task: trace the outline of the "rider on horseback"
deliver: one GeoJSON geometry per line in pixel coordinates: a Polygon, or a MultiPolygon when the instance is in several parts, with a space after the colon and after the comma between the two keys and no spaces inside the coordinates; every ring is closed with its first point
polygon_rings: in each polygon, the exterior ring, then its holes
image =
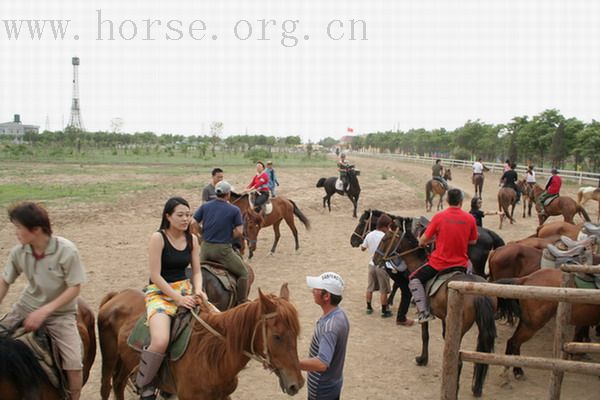
{"type": "Polygon", "coordinates": [[[269,198],[270,189],[269,191],[269,177],[265,169],[265,164],[261,161],[257,161],[256,168],[257,172],[250,183],[247,187],[245,193],[252,191],[256,191],[257,195],[254,201],[255,210],[258,214],[261,211],[262,207],[267,201],[269,198]]]}
{"type": "Polygon", "coordinates": [[[220,264],[237,278],[237,289],[236,289],[238,304],[246,302],[248,289],[248,272],[242,259],[234,250],[231,245],[233,238],[243,236],[243,222],[240,209],[229,203],[231,191],[231,185],[225,181],[221,181],[216,186],[217,198],[204,204],[196,210],[193,217],[196,223],[202,223],[204,240],[201,246],[200,259],[201,263],[207,261],[212,261],[220,264]]]}
{"type": "Polygon", "coordinates": [[[36,203],[19,203],[8,211],[9,220],[14,224],[17,238],[20,243],[12,249],[0,283],[0,304],[10,287],[21,273],[28,278],[28,285],[17,302],[0,323],[0,334],[11,334],[22,325],[26,331],[35,331],[43,325],[47,330],[61,357],[62,367],[66,374],[68,382],[69,398],[73,400],[79,399],[83,380],[82,367],[82,343],[76,323],[77,301],[81,285],[86,280],[84,268],[80,260],[78,250],[72,242],[60,236],[53,236],[50,221],[46,210],[36,203]]]}
{"type": "Polygon", "coordinates": [[[430,311],[426,292],[424,286],[427,282],[443,271],[452,268],[459,267],[465,270],[468,263],[468,246],[476,243],[478,235],[475,219],[469,214],[461,209],[463,200],[463,192],[458,189],[449,189],[447,199],[449,208],[435,215],[419,239],[419,246],[425,247],[430,241],[435,240],[435,249],[429,257],[428,263],[424,265],[411,274],[409,285],[419,313],[418,322],[423,323],[433,319],[430,311]]]}
{"type": "Polygon", "coordinates": [[[433,179],[438,181],[443,185],[446,190],[448,189],[448,184],[444,178],[443,177],[444,168],[442,164],[440,159],[437,159],[432,167],[432,177],[433,179]]]}
{"type": "Polygon", "coordinates": [[[550,197],[555,196],[559,196],[562,183],[561,177],[558,175],[558,171],[556,168],[552,168],[551,171],[552,176],[549,178],[544,191],[539,197],[537,201],[537,204],[540,210],[541,210],[540,215],[546,215],[545,211],[544,202],[550,197]]]}
{"type": "Polygon", "coordinates": [[[519,187],[516,183],[518,179],[518,175],[516,171],[515,172],[516,164],[514,162],[510,164],[510,168],[508,171],[504,172],[501,178],[501,182],[502,182],[504,187],[512,188],[516,193],[516,199],[515,204],[519,204],[521,195],[521,192],[519,187]]]}
{"type": "Polygon", "coordinates": [[[346,154],[342,152],[340,155],[339,161],[337,162],[337,166],[339,173],[339,177],[343,184],[343,192],[347,192],[349,187],[348,172],[355,166],[351,164],[346,160],[346,154]]]}
{"type": "Polygon", "coordinates": [[[488,170],[488,168],[483,165],[481,156],[472,165],[473,175],[472,179],[473,183],[475,183],[475,179],[474,181],[475,176],[479,175],[483,175],[483,172],[488,170]]]}

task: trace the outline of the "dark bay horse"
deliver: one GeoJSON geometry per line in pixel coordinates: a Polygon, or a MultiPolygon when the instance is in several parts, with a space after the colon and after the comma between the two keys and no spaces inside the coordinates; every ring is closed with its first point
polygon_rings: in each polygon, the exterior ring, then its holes
{"type": "Polygon", "coordinates": [[[472,182],[475,188],[475,197],[483,198],[482,197],[482,191],[484,182],[484,178],[485,179],[483,174],[474,174],[472,177],[472,182]]]}
{"type": "MultiPolygon", "coordinates": [[[[426,184],[426,189],[425,187],[426,195],[426,211],[430,211],[433,206],[433,200],[436,195],[439,196],[439,201],[437,207],[438,211],[443,209],[443,198],[446,192],[446,188],[444,187],[442,183],[434,179],[430,179],[426,184]]],[[[452,175],[450,169],[446,169],[443,176],[444,180],[448,181],[452,180],[452,175]]]]}
{"type": "Polygon", "coordinates": [[[316,185],[317,188],[322,187],[325,189],[326,194],[323,198],[323,208],[328,207],[330,213],[331,211],[331,197],[336,193],[343,196],[346,194],[353,204],[353,217],[357,218],[357,210],[358,202],[361,190],[359,182],[354,169],[350,169],[347,174],[349,182],[348,189],[346,193],[340,190],[336,189],[336,182],[339,177],[320,178],[316,185]]]}
{"type": "Polygon", "coordinates": [[[504,218],[508,218],[511,224],[515,223],[513,216],[516,203],[517,195],[516,191],[512,188],[508,187],[503,187],[499,189],[497,197],[498,201],[498,209],[503,212],[500,217],[499,229],[502,229],[502,226],[504,218]],[[509,207],[513,206],[512,207],[509,212],[509,207]]]}
{"type": "Polygon", "coordinates": [[[521,199],[523,203],[523,212],[522,217],[525,218],[526,216],[526,208],[527,210],[527,216],[532,217],[532,211],[531,213],[532,208],[535,204],[535,199],[533,194],[532,185],[528,184],[525,179],[521,180],[517,181],[517,185],[520,189],[522,194],[521,199]]]}
{"type": "MultiPolygon", "coordinates": [[[[585,221],[590,222],[590,218],[585,208],[577,204],[575,200],[567,196],[560,196],[553,200],[549,205],[545,206],[545,215],[541,215],[536,203],[536,208],[538,212],[539,225],[542,225],[549,216],[562,215],[564,219],[564,221],[569,223],[574,224],[574,215],[579,214],[585,221]]],[[[542,187],[536,184],[532,187],[534,199],[537,201],[543,192],[542,187]]]]}
{"type": "MultiPolygon", "coordinates": [[[[0,336],[0,399],[7,400],[62,400],[62,394],[50,382],[45,372],[40,365],[32,350],[20,341],[4,336],[0,336]]],[[[78,297],[77,327],[83,343],[83,384],[87,382],[96,353],[95,317],[93,312],[84,300],[78,297]]]]}
{"type": "MultiPolygon", "coordinates": [[[[418,246],[418,241],[411,228],[412,219],[406,218],[395,230],[387,232],[382,239],[374,257],[374,261],[378,266],[389,259],[401,256],[408,267],[408,271],[412,273],[427,261],[427,256],[425,250],[418,246]]],[[[462,329],[462,336],[476,323],[479,330],[477,341],[477,351],[489,353],[493,352],[496,330],[494,316],[496,308],[496,298],[484,296],[465,295],[464,299],[462,329]]],[[[448,292],[447,282],[429,299],[432,314],[441,319],[443,324],[446,316],[448,292]]],[[[472,392],[475,397],[480,397],[488,368],[486,364],[475,364],[473,377],[472,392]]],[[[424,322],[421,326],[422,332],[422,353],[416,359],[417,364],[421,366],[428,365],[429,324],[424,322]]],[[[485,282],[485,279],[477,275],[460,274],[449,279],[453,281],[485,282]]]]}
{"type": "MultiPolygon", "coordinates": [[[[520,346],[530,339],[556,314],[557,302],[529,299],[521,299],[517,301],[510,299],[499,299],[498,304],[501,313],[511,318],[519,317],[519,324],[512,336],[507,342],[505,355],[520,355],[520,346]]],[[[562,271],[557,269],[541,269],[521,278],[505,279],[495,282],[503,284],[554,287],[560,287],[562,282],[562,271]]],[[[600,305],[579,304],[573,303],[570,323],[578,327],[585,327],[600,324],[600,305]]],[[[522,368],[516,367],[512,370],[515,378],[520,379],[524,374],[522,368]]],[[[576,332],[581,330],[576,328],[576,332]]]]}
{"type": "Polygon", "coordinates": [[[368,209],[363,212],[355,229],[350,237],[350,243],[352,247],[356,248],[360,246],[368,233],[376,229],[377,223],[382,214],[386,214],[394,221],[402,218],[376,209],[368,209]]]}
{"type": "MultiPolygon", "coordinates": [[[[281,288],[279,297],[274,295],[264,295],[259,289],[259,298],[221,313],[201,312],[199,317],[215,331],[211,332],[199,321],[195,321],[190,341],[185,353],[178,361],[166,361],[172,378],[172,383],[160,383],[160,389],[170,393],[176,393],[180,400],[226,400],[236,389],[238,382],[237,376],[252,357],[260,360],[277,375],[282,390],[289,395],[295,395],[305,383],[300,371],[297,350],[297,343],[300,327],[297,311],[289,301],[289,292],[286,283],[281,288]]],[[[136,321],[145,311],[144,297],[141,291],[129,289],[108,294],[102,301],[98,315],[98,327],[102,359],[101,399],[108,400],[112,386],[117,400],[124,400],[124,391],[126,384],[139,362],[139,354],[128,346],[127,339],[136,321]]]]}
{"type": "Polygon", "coordinates": [[[282,196],[278,196],[271,199],[272,211],[267,215],[256,213],[250,205],[248,195],[239,195],[232,192],[231,199],[231,203],[239,207],[244,218],[244,231],[245,239],[248,243],[249,253],[251,259],[256,248],[258,234],[261,228],[265,227],[272,226],[275,235],[274,242],[271,249],[271,253],[275,252],[280,236],[280,225],[282,221],[286,222],[293,234],[295,242],[295,250],[299,249],[298,231],[295,225],[294,216],[296,216],[304,225],[307,230],[310,230],[310,221],[293,201],[282,196]]]}

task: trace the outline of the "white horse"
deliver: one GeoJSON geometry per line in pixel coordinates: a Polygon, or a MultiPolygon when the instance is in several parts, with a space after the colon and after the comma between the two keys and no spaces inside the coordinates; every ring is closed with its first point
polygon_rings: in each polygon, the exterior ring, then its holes
{"type": "Polygon", "coordinates": [[[582,187],[578,190],[577,199],[577,204],[582,206],[589,200],[596,200],[599,204],[598,214],[597,221],[600,221],[600,187],[582,187]]]}

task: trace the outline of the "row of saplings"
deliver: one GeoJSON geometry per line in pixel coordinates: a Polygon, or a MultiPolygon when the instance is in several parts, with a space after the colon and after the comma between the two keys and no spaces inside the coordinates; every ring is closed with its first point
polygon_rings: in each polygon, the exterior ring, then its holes
{"type": "MultiPolygon", "coordinates": [[[[447,283],[451,281],[485,282],[489,281],[503,284],[560,287],[562,282],[562,273],[558,266],[565,263],[600,264],[600,255],[595,254],[600,227],[590,223],[573,224],[560,221],[539,226],[535,234],[517,241],[505,243],[496,233],[478,226],[479,238],[476,244],[468,247],[473,274],[451,273],[435,277],[443,282],[435,292],[429,292],[429,300],[432,314],[445,321],[448,295],[447,283]],[[485,273],[486,260],[488,261],[489,275],[485,273]]],[[[465,297],[463,309],[462,336],[476,323],[478,327],[477,351],[493,353],[496,334],[495,318],[505,319],[511,324],[518,318],[517,328],[507,343],[506,355],[519,355],[521,345],[527,341],[556,314],[557,302],[534,300],[517,300],[474,295],[465,297]]],[[[395,283],[391,298],[399,286],[397,282],[426,263],[429,249],[418,247],[418,238],[425,229],[428,222],[425,218],[405,218],[388,214],[394,221],[390,229],[382,239],[373,259],[376,264],[383,267],[386,262],[398,265],[400,257],[408,270],[404,274],[385,268],[395,283]]],[[[571,323],[576,326],[575,341],[589,341],[588,327],[600,323],[600,305],[573,304],[571,323]]],[[[352,247],[358,247],[368,232],[375,229],[378,218],[385,212],[377,210],[367,210],[362,215],[350,239],[352,247]]],[[[473,396],[481,396],[488,365],[475,363],[472,388],[473,396]]],[[[416,359],[417,364],[423,366],[428,364],[428,350],[429,330],[427,322],[422,324],[422,352],[416,359]]],[[[582,276],[575,280],[587,288],[595,287],[595,276],[582,276]]],[[[516,379],[523,378],[523,369],[516,367],[512,370],[516,379]]]]}

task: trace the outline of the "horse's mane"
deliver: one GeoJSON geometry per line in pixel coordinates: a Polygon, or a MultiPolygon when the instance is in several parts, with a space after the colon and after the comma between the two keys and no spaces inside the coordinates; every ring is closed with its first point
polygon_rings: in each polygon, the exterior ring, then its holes
{"type": "Polygon", "coordinates": [[[23,342],[4,336],[0,336],[0,381],[10,382],[15,388],[19,395],[23,399],[39,399],[41,382],[47,382],[47,378],[38,361],[32,351],[23,342]]]}
{"type": "MultiPolygon", "coordinates": [[[[250,351],[250,344],[255,327],[257,331],[256,338],[261,340],[260,327],[256,328],[263,311],[260,298],[252,301],[221,313],[204,314],[200,315],[216,330],[225,336],[225,342],[220,338],[208,332],[199,324],[195,324],[195,333],[201,332],[205,335],[198,348],[198,353],[206,355],[208,365],[216,365],[228,357],[235,359],[244,351],[250,351]]],[[[290,332],[297,337],[300,332],[300,324],[297,309],[288,301],[274,295],[265,295],[277,308],[277,316],[290,332]]],[[[255,348],[255,351],[262,351],[262,348],[255,348]]]]}
{"type": "Polygon", "coordinates": [[[244,217],[246,217],[251,221],[256,223],[260,225],[264,222],[264,219],[261,214],[257,213],[250,207],[244,212],[244,217]]]}

